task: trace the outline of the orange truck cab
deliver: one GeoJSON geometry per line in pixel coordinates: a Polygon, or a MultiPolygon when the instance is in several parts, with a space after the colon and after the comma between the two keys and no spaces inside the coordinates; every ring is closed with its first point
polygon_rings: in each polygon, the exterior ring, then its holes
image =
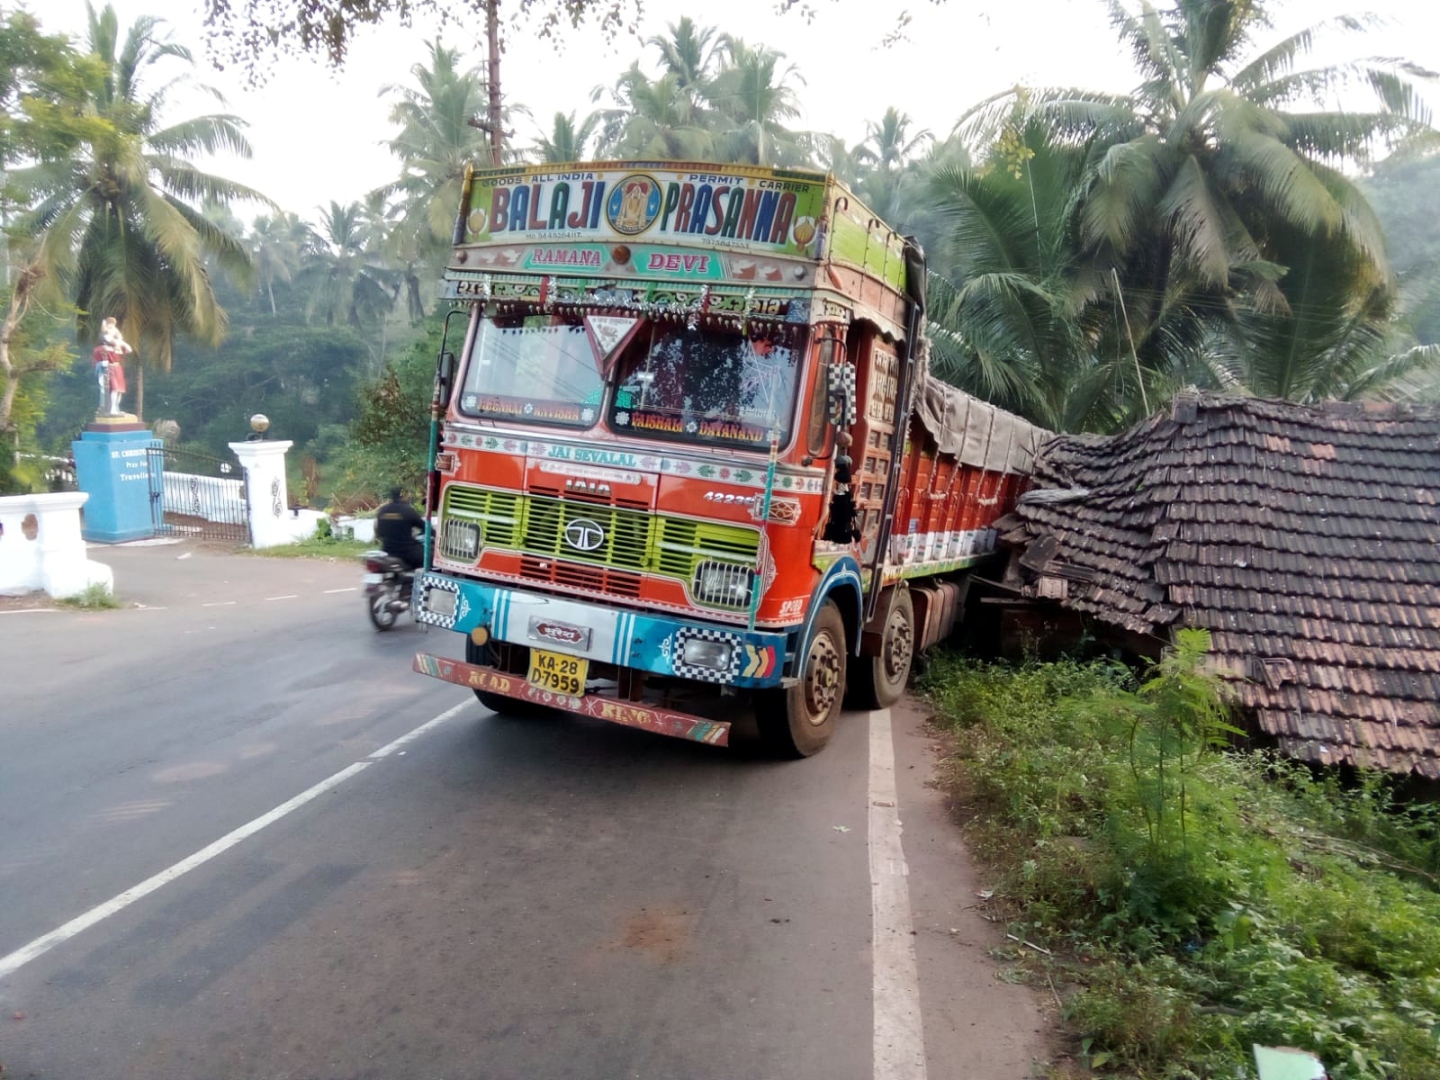
{"type": "Polygon", "coordinates": [[[923,252],[884,224],[831,176],[797,170],[668,162],[610,162],[472,170],[467,176],[442,294],[468,311],[462,349],[443,349],[436,375],[428,509],[438,524],[414,593],[419,620],[464,634],[464,661],[418,654],[416,671],[472,688],[487,707],[511,715],[558,709],[723,746],[737,712],[752,707],[762,738],[782,754],[808,756],[828,742],[843,702],[882,708],[902,693],[916,652],[949,634],[962,610],[967,570],[995,550],[992,523],[1015,505],[1043,431],[929,377],[925,364],[923,252]]]}

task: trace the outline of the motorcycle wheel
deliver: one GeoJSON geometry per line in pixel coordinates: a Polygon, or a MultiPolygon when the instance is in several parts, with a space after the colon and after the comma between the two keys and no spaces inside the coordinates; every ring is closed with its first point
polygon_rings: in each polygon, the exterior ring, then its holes
{"type": "Polygon", "coordinates": [[[390,630],[395,626],[398,616],[398,612],[392,608],[390,601],[397,591],[392,587],[382,587],[367,596],[368,609],[370,618],[377,631],[384,632],[390,630]]]}

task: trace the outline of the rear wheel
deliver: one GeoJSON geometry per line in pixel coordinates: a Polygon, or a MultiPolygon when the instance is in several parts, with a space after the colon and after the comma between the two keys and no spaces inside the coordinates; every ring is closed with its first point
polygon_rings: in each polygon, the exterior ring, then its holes
{"type": "Polygon", "coordinates": [[[887,708],[900,699],[906,687],[915,656],[916,633],[913,601],[908,589],[901,589],[891,599],[888,612],[881,633],[880,649],[876,656],[861,656],[850,670],[849,690],[855,707],[869,709],[887,708]]]}
{"type": "Polygon", "coordinates": [[[797,682],[789,688],[761,693],[756,698],[756,721],[762,741],[775,753],[789,757],[808,757],[820,751],[831,739],[841,707],[846,678],[847,651],[843,621],[836,603],[827,600],[817,614],[797,670],[797,682]]]}
{"type": "MultiPolygon", "coordinates": [[[[466,635],[466,659],[468,663],[498,668],[508,674],[517,674],[523,677],[528,665],[528,648],[500,643],[505,655],[498,657],[491,654],[491,646],[478,646],[466,635]]],[[[482,706],[499,715],[514,718],[534,719],[554,715],[553,710],[529,701],[525,701],[486,691],[474,689],[475,696],[482,706]]]]}
{"type": "Polygon", "coordinates": [[[398,598],[398,590],[388,584],[378,588],[367,597],[369,616],[377,631],[388,631],[394,627],[398,617],[398,613],[390,602],[398,598]]]}

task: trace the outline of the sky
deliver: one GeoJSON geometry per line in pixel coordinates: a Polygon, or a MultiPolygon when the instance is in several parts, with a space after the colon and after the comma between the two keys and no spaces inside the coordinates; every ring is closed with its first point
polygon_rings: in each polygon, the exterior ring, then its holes
{"type": "MultiPolygon", "coordinates": [[[[534,118],[516,117],[514,143],[531,144],[557,111],[588,113],[594,87],[610,84],[637,56],[653,72],[655,52],[640,43],[688,13],[699,23],[782,51],[804,80],[797,88],[805,114],[793,126],[841,135],[852,144],[864,138],[867,124],[892,104],[911,117],[916,128],[944,137],[967,106],[1015,85],[1070,85],[1123,93],[1136,82],[1128,57],[1116,42],[1100,0],[807,0],[813,19],[798,9],[778,14],[776,0],[729,0],[704,6],[690,0],[646,0],[637,38],[626,34],[608,45],[594,27],[566,31],[560,45],[514,30],[508,36],[500,80],[508,103],[524,104],[534,118]],[[902,10],[911,16],[904,40],[885,46],[879,44],[902,10]]],[[[228,111],[246,119],[254,154],[248,161],[229,156],[202,163],[210,170],[262,192],[282,207],[312,220],[328,201],[350,202],[397,177],[399,164],[382,143],[391,133],[385,88],[411,83],[410,72],[436,34],[478,66],[483,60],[484,20],[402,27],[392,23],[360,29],[343,69],[335,72],[322,60],[286,56],[273,63],[264,86],[250,87],[238,70],[217,70],[206,50],[200,0],[112,0],[124,27],[144,13],[163,18],[174,40],[190,47],[196,56],[194,79],[223,93],[228,111]]],[[[1432,0],[1378,0],[1360,9],[1361,0],[1283,0],[1272,5],[1275,38],[1340,14],[1367,9],[1384,22],[1364,35],[1338,35],[1315,55],[1326,63],[1367,56],[1401,57],[1440,72],[1440,4],[1432,0]]],[[[84,38],[85,0],[27,0],[45,29],[84,38]]],[[[175,93],[170,120],[218,110],[212,97],[175,93]]],[[[1424,92],[1440,113],[1440,83],[1424,92]]],[[[262,208],[235,208],[246,221],[262,208]]]]}

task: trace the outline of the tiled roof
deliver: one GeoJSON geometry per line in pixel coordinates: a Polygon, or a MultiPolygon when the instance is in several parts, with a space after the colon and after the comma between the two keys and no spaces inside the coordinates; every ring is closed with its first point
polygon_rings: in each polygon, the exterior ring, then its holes
{"type": "Polygon", "coordinates": [[[1137,633],[1166,636],[1173,625],[1209,628],[1217,666],[1236,683],[1241,702],[1292,757],[1323,763],[1343,762],[1440,779],[1440,451],[1440,410],[1331,404],[1321,407],[1194,392],[1177,396],[1171,410],[1114,437],[1058,436],[1044,445],[1036,462],[1036,486],[998,526],[1003,540],[1019,550],[1010,568],[1010,584],[1137,633]]]}

